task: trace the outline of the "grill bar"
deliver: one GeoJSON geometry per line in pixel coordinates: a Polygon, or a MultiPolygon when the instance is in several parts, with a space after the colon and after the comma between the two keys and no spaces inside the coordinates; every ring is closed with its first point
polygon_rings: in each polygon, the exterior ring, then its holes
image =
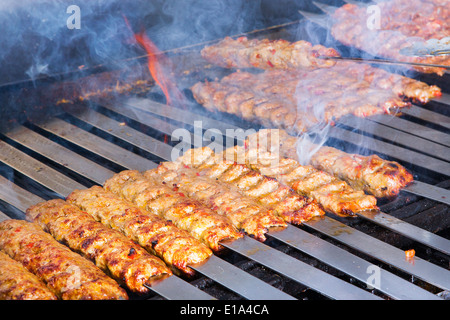
{"type": "Polygon", "coordinates": [[[411,122],[398,118],[393,119],[387,115],[387,121],[382,121],[386,117],[379,116],[375,116],[370,118],[372,120],[382,119],[378,122],[371,121],[364,119],[359,119],[355,117],[348,117],[345,119],[340,119],[339,123],[349,126],[356,129],[363,130],[367,133],[389,140],[397,144],[413,148],[416,151],[422,152],[445,161],[449,160],[450,154],[450,149],[443,144],[450,143],[444,140],[449,140],[447,135],[439,131],[431,130],[421,126],[421,130],[411,128],[411,132],[418,133],[421,137],[412,135],[406,132],[397,130],[400,128],[388,126],[391,122],[396,124],[401,123],[406,125],[404,126],[413,125],[411,122]],[[430,133],[428,138],[426,133],[430,133]],[[441,134],[445,139],[441,138],[441,134]],[[434,137],[435,139],[430,139],[434,137]]]}
{"type": "MultiPolygon", "coordinates": [[[[284,231],[270,233],[270,236],[310,255],[350,275],[356,279],[363,282],[367,280],[368,271],[373,267],[373,264],[329,243],[302,230],[289,225],[284,231]]],[[[384,280],[378,284],[374,284],[373,287],[394,298],[403,300],[408,299],[437,299],[436,296],[400,278],[385,270],[380,268],[380,277],[384,280]]]]}
{"type": "Polygon", "coordinates": [[[400,219],[394,217],[385,213],[381,212],[359,212],[358,216],[365,218],[371,221],[379,224],[396,232],[408,237],[415,239],[420,239],[420,242],[442,252],[446,254],[450,254],[450,240],[443,238],[425,230],[408,223],[406,223],[400,219]]]}
{"type": "Polygon", "coordinates": [[[414,263],[410,262],[405,259],[405,252],[374,238],[367,235],[340,222],[324,216],[323,220],[313,221],[307,221],[306,225],[352,247],[362,251],[378,259],[416,276],[421,279],[446,290],[450,290],[450,272],[446,270],[419,258],[415,256],[414,263]]]}
{"type": "MultiPolygon", "coordinates": [[[[422,144],[422,139],[426,139],[432,142],[448,147],[450,146],[450,142],[446,133],[423,126],[410,121],[408,121],[398,117],[394,117],[387,115],[377,115],[369,118],[370,120],[398,130],[405,132],[410,135],[414,136],[416,140],[415,144],[407,143],[406,146],[411,146],[420,147],[428,145],[426,144],[422,144]]],[[[435,156],[439,156],[441,148],[440,150],[438,146],[435,146],[439,149],[430,153],[435,156]]],[[[439,125],[445,125],[446,123],[442,118],[439,125]]],[[[398,133],[390,139],[396,138],[401,135],[397,132],[398,133]]],[[[436,113],[436,118],[440,115],[436,113]]],[[[441,151],[444,152],[449,153],[448,149],[447,151],[441,151]]],[[[432,113],[432,111],[428,111],[428,113],[432,113]]],[[[444,158],[444,160],[448,160],[448,158],[444,158]]],[[[444,118],[446,116],[441,116],[444,118]]],[[[379,134],[379,131],[376,132],[379,134]]]]}

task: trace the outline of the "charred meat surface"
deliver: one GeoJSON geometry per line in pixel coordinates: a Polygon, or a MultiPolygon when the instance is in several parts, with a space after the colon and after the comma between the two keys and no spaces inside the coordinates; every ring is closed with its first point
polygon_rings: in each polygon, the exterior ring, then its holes
{"type": "Polygon", "coordinates": [[[179,191],[209,207],[217,213],[226,217],[230,220],[237,229],[242,230],[248,234],[261,241],[265,241],[265,234],[270,228],[279,227],[286,227],[285,221],[280,217],[270,208],[265,207],[258,203],[253,199],[244,196],[236,189],[215,179],[211,179],[199,171],[179,163],[165,162],[160,165],[157,169],[146,171],[143,176],[151,179],[174,186],[179,191]]]}
{"type": "Polygon", "coordinates": [[[336,63],[331,60],[319,59],[318,56],[340,56],[334,48],[328,48],[321,45],[313,45],[309,42],[301,40],[293,43],[285,40],[249,39],[246,37],[241,37],[234,39],[227,37],[216,44],[204,48],[201,52],[202,57],[212,63],[225,68],[252,68],[269,69],[276,68],[285,69],[294,68],[305,69],[324,68],[332,66],[336,63]]]}
{"type": "Polygon", "coordinates": [[[327,211],[343,216],[352,215],[357,212],[367,210],[377,209],[375,197],[366,194],[362,191],[357,191],[353,189],[345,182],[325,172],[318,170],[311,166],[302,166],[295,160],[286,158],[278,159],[278,155],[256,149],[247,149],[237,146],[226,150],[221,154],[215,154],[209,147],[192,149],[185,153],[180,160],[185,163],[192,162],[196,158],[204,159],[198,167],[210,167],[209,176],[224,179],[226,175],[241,179],[240,184],[243,189],[248,188],[245,193],[254,197],[265,195],[269,198],[277,196],[276,187],[286,186],[303,196],[314,199],[327,211]],[[242,174],[246,171],[241,172],[242,177],[234,173],[237,167],[233,167],[230,163],[224,162],[223,159],[238,159],[247,168],[247,172],[254,170],[259,173],[259,180],[253,176],[242,174]],[[262,184],[272,180],[266,178],[273,178],[272,189],[261,188],[262,184]]]}
{"type": "Polygon", "coordinates": [[[173,187],[162,184],[144,177],[141,173],[135,170],[125,170],[115,175],[106,181],[104,185],[105,189],[114,193],[135,204],[139,207],[143,209],[158,215],[167,220],[171,221],[179,228],[186,230],[197,239],[202,241],[215,251],[221,251],[220,241],[237,239],[243,236],[233,225],[230,220],[226,217],[216,213],[209,208],[197,201],[188,197],[182,192],[174,190],[173,187]]]}
{"type": "Polygon", "coordinates": [[[4,253],[0,252],[0,300],[56,300],[57,298],[55,294],[36,276],[30,272],[20,263],[12,259],[4,253]]]}
{"type": "Polygon", "coordinates": [[[120,300],[129,299],[126,291],[115,281],[109,277],[89,260],[76,253],[57,241],[37,224],[21,220],[10,219],[0,223],[0,249],[7,253],[13,259],[21,263],[31,272],[46,283],[49,288],[61,299],[66,300],[120,300]]]}
{"type": "Polygon", "coordinates": [[[88,189],[74,191],[68,196],[67,201],[76,205],[91,215],[98,221],[112,228],[121,232],[133,241],[137,243],[148,251],[158,256],[162,259],[177,272],[181,271],[186,274],[192,275],[195,272],[188,266],[206,261],[212,255],[212,251],[204,244],[193,237],[187,232],[178,228],[171,222],[140,208],[132,203],[119,197],[111,192],[105,190],[99,186],[94,186],[88,189]]]}
{"type": "MultiPolygon", "coordinates": [[[[405,168],[397,162],[383,159],[376,155],[365,156],[354,154],[350,154],[332,147],[322,146],[311,156],[310,163],[315,168],[326,172],[349,183],[356,190],[361,190],[373,195],[378,198],[391,198],[397,196],[401,190],[413,181],[413,175],[405,168]]],[[[263,129],[252,135],[247,138],[247,143],[252,144],[258,147],[266,146],[266,151],[272,151],[276,146],[272,146],[271,143],[279,142],[279,149],[281,155],[288,158],[298,159],[296,144],[297,138],[288,134],[282,130],[277,130],[263,129]],[[277,134],[272,138],[272,133],[277,134]]]]}
{"type": "Polygon", "coordinates": [[[236,115],[246,120],[254,121],[268,128],[278,128],[286,130],[292,134],[301,133],[320,123],[332,123],[342,117],[350,114],[363,118],[378,114],[390,114],[402,108],[411,106],[411,101],[426,103],[431,99],[441,95],[440,89],[434,85],[430,86],[425,83],[363,64],[346,61],[341,61],[329,68],[322,68],[309,71],[302,71],[273,69],[258,73],[243,71],[238,71],[224,77],[220,80],[199,82],[192,86],[191,90],[196,101],[208,110],[213,112],[217,111],[236,115]]]}
{"type": "Polygon", "coordinates": [[[175,182],[176,186],[188,193],[188,194],[205,202],[223,214],[231,217],[237,227],[262,240],[264,231],[274,227],[284,227],[288,223],[299,224],[314,217],[323,215],[324,211],[316,201],[300,195],[290,188],[280,183],[275,179],[265,176],[258,172],[251,169],[244,163],[239,163],[233,159],[226,160],[220,155],[215,155],[210,148],[192,149],[182,156],[175,162],[163,162],[158,168],[145,172],[146,176],[155,177],[167,183],[175,182]],[[253,227],[246,229],[247,225],[254,226],[259,224],[251,222],[255,219],[262,222],[257,229],[253,227]],[[255,234],[250,231],[261,230],[255,234]]]}
{"type": "Polygon", "coordinates": [[[141,247],[117,231],[109,228],[98,222],[89,214],[81,210],[76,206],[60,199],[54,199],[34,205],[28,209],[26,213],[27,219],[38,224],[58,241],[65,244],[72,249],[92,261],[101,269],[117,281],[123,284],[131,291],[141,293],[147,293],[148,289],[144,285],[171,275],[170,269],[158,258],[148,253],[141,247]]]}

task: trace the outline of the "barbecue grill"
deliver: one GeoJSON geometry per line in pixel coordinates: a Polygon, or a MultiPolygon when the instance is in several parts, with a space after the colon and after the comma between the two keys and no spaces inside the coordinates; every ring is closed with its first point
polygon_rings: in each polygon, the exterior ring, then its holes
{"type": "MultiPolygon", "coordinates": [[[[153,285],[149,294],[144,296],[132,295],[136,299],[171,300],[218,299],[222,300],[257,299],[321,299],[446,299],[450,290],[450,214],[450,162],[450,93],[448,89],[448,73],[441,77],[415,73],[416,78],[442,87],[443,95],[424,106],[414,105],[398,116],[380,115],[361,120],[348,115],[331,128],[326,144],[346,151],[367,154],[376,153],[384,158],[397,161],[413,172],[416,180],[394,199],[379,202],[380,212],[362,212],[353,217],[341,217],[328,213],[324,216],[280,231],[270,231],[264,244],[248,236],[238,240],[223,243],[224,251],[211,257],[205,264],[191,267],[197,272],[194,277],[173,276],[153,285]],[[414,249],[417,254],[411,259],[405,258],[405,250],[414,249]]],[[[47,199],[67,197],[74,189],[83,189],[96,184],[101,185],[116,172],[126,169],[146,170],[154,168],[162,161],[171,161],[180,147],[188,148],[211,143],[210,132],[215,129],[216,143],[243,144],[242,138],[231,134],[240,129],[261,129],[260,125],[225,114],[208,112],[194,100],[188,89],[183,91],[186,98],[180,106],[170,106],[146,68],[146,56],[131,59],[133,67],[112,71],[99,67],[61,77],[45,77],[39,80],[3,85],[2,97],[23,96],[6,106],[0,139],[0,219],[24,219],[24,211],[30,206],[47,199]],[[177,133],[180,128],[189,133],[181,140],[177,133]],[[217,140],[217,131],[223,141],[217,140]]],[[[165,52],[172,62],[178,85],[185,88],[200,80],[219,78],[230,71],[208,65],[200,56],[200,50],[206,43],[197,44],[165,52]]],[[[295,38],[304,19],[245,33],[248,37],[295,38]]]]}

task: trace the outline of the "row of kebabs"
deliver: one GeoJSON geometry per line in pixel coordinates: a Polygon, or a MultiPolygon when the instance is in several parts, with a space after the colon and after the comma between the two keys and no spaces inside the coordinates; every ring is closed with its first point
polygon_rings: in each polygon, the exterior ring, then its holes
{"type": "MultiPolygon", "coordinates": [[[[450,66],[450,55],[418,56],[402,54],[402,49],[406,50],[411,47],[427,48],[427,41],[432,39],[439,40],[450,36],[450,8],[448,0],[423,0],[419,1],[401,0],[376,2],[379,13],[377,17],[380,25],[370,26],[367,21],[372,18],[368,13],[368,8],[362,5],[346,4],[336,10],[329,19],[333,20],[331,31],[334,38],[342,43],[362,50],[376,56],[381,56],[401,61],[434,64],[450,66]]],[[[429,67],[414,67],[421,72],[443,74],[446,69],[429,67]]]]}
{"type": "Polygon", "coordinates": [[[330,56],[338,55],[333,49],[320,46],[312,46],[309,42],[301,41],[292,43],[282,40],[250,40],[239,38],[235,40],[227,38],[202,50],[202,57],[216,65],[240,69],[218,80],[199,82],[192,86],[191,90],[196,101],[210,111],[217,111],[236,115],[244,119],[257,122],[266,127],[279,128],[286,130],[293,134],[302,133],[321,123],[332,123],[342,117],[350,114],[359,117],[366,117],[377,114],[395,114],[399,109],[411,106],[411,102],[425,103],[442,94],[440,88],[398,74],[394,74],[366,64],[346,61],[333,62],[317,58],[318,54],[330,56]],[[303,50],[293,49],[302,46],[303,50]],[[256,68],[248,70],[248,66],[256,68]],[[281,42],[285,47],[280,47],[281,42]]]}
{"type": "MultiPolygon", "coordinates": [[[[147,285],[175,274],[192,275],[193,271],[189,266],[206,261],[213,253],[221,250],[221,241],[239,239],[245,234],[264,242],[266,233],[273,228],[284,228],[289,223],[298,224],[329,211],[339,215],[350,215],[358,211],[377,209],[375,197],[353,187],[335,176],[310,166],[302,166],[296,160],[283,157],[277,161],[272,160],[280,155],[263,148],[235,147],[216,154],[209,148],[192,149],[175,161],[161,163],[157,168],[141,173],[135,170],[126,170],[115,175],[105,182],[104,187],[96,186],[82,190],[74,190],[65,200],[57,199],[46,201],[30,207],[26,213],[27,221],[10,219],[0,223],[0,250],[4,253],[0,255],[0,299],[128,299],[126,289],[142,294],[148,291],[147,285]]],[[[409,178],[407,171],[396,171],[397,176],[403,174],[406,178],[397,180],[397,193],[409,178]]],[[[386,176],[387,182],[392,175],[390,170],[383,171],[384,166],[374,171],[374,176],[386,176]]],[[[255,137],[266,140],[272,132],[264,131],[255,137]]]]}

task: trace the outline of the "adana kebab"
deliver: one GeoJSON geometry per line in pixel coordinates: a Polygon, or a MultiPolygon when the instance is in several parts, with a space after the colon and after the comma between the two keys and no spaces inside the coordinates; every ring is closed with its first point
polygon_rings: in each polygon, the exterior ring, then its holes
{"type": "Polygon", "coordinates": [[[334,67],[303,71],[274,69],[255,74],[250,72],[238,71],[224,77],[220,80],[199,82],[192,86],[191,90],[196,101],[210,111],[223,112],[236,115],[244,119],[257,122],[267,127],[284,129],[293,134],[301,133],[320,123],[333,123],[344,115],[352,114],[358,117],[366,117],[378,114],[391,114],[402,108],[411,106],[411,101],[425,103],[442,94],[437,86],[430,86],[425,83],[395,74],[391,74],[381,69],[346,61],[339,61],[334,67]]]}
{"type": "Polygon", "coordinates": [[[313,45],[309,42],[303,40],[292,43],[286,40],[250,39],[246,37],[240,37],[234,40],[230,37],[226,37],[214,45],[208,46],[202,49],[201,54],[204,59],[212,63],[225,68],[252,68],[252,67],[264,69],[279,68],[283,69],[294,68],[299,68],[308,69],[330,67],[336,63],[330,60],[319,59],[318,56],[339,56],[338,52],[334,49],[325,47],[321,45],[313,45]]]}
{"type": "Polygon", "coordinates": [[[188,266],[206,261],[212,255],[212,251],[204,244],[193,237],[187,232],[178,228],[171,222],[140,208],[132,203],[123,199],[99,186],[94,186],[88,189],[75,190],[67,197],[67,201],[76,205],[89,214],[98,221],[109,227],[119,231],[148,251],[158,256],[162,259],[177,273],[181,271],[186,274],[191,275],[195,272],[188,266]]]}
{"type": "Polygon", "coordinates": [[[57,298],[55,294],[36,276],[30,272],[20,263],[12,259],[7,254],[0,252],[0,300],[56,300],[57,298]]]}
{"type": "MultiPolygon", "coordinates": [[[[376,6],[380,13],[379,26],[371,28],[368,23],[367,7],[354,4],[346,4],[336,10],[329,19],[333,22],[331,32],[335,39],[349,46],[355,47],[376,56],[383,56],[400,61],[425,63],[450,66],[450,55],[433,55],[409,56],[402,54],[402,49],[410,48],[411,46],[426,47],[426,41],[433,39],[443,39],[450,36],[450,10],[448,0],[427,0],[419,1],[397,0],[377,2],[376,6]]],[[[445,69],[429,67],[414,67],[420,72],[444,74],[445,69]]]]}
{"type": "Polygon", "coordinates": [[[167,220],[171,221],[179,228],[186,230],[193,236],[206,244],[215,251],[220,251],[222,248],[220,244],[221,241],[236,239],[240,238],[244,235],[236,229],[228,218],[216,213],[209,208],[197,201],[189,198],[183,193],[175,190],[169,186],[153,182],[145,178],[141,173],[136,170],[126,170],[116,174],[105,182],[104,188],[125,199],[132,202],[143,209],[158,215],[167,220]]]}
{"type": "Polygon", "coordinates": [[[67,300],[121,300],[128,299],[127,293],[116,281],[109,277],[89,260],[76,253],[57,241],[37,224],[21,220],[10,219],[0,222],[0,249],[23,265],[45,283],[60,299],[67,300]]]}
{"type": "Polygon", "coordinates": [[[377,209],[375,197],[353,189],[344,181],[340,180],[333,176],[310,166],[301,166],[296,160],[283,158],[273,162],[278,155],[256,149],[247,149],[238,146],[227,149],[222,153],[216,154],[208,147],[192,149],[176,160],[184,165],[190,165],[203,171],[205,175],[214,177],[220,180],[228,180],[245,191],[245,194],[261,200],[266,196],[270,199],[273,195],[269,193],[274,192],[283,185],[287,186],[299,194],[316,200],[327,211],[340,215],[348,216],[360,211],[377,209]],[[239,171],[233,160],[225,161],[229,159],[238,159],[238,163],[245,164],[239,171]],[[256,176],[253,170],[260,174],[256,176]],[[273,178],[272,180],[266,178],[273,178]]]}
{"type": "MultiPolygon", "coordinates": [[[[413,181],[413,175],[406,169],[397,162],[385,160],[376,155],[365,156],[354,154],[350,154],[332,147],[322,146],[311,157],[310,164],[319,170],[322,170],[340,179],[344,180],[357,190],[362,190],[379,198],[391,198],[397,195],[401,189],[405,187],[413,181]]],[[[298,159],[296,144],[298,139],[290,135],[285,130],[271,129],[262,129],[256,133],[247,137],[246,144],[256,146],[259,148],[267,147],[265,151],[271,151],[277,148],[282,156],[294,159],[298,159]],[[272,146],[271,142],[279,141],[279,146],[272,146]],[[277,137],[272,139],[272,134],[277,137]]]]}
{"type": "Polygon", "coordinates": [[[151,285],[152,281],[163,279],[172,274],[169,268],[158,258],[149,253],[119,232],[109,228],[98,222],[90,215],[82,211],[76,206],[60,199],[54,199],[31,206],[26,212],[27,219],[38,224],[58,241],[65,244],[74,251],[79,253],[93,262],[108,275],[134,292],[146,293],[150,290],[144,284],[151,285]]]}
{"type": "Polygon", "coordinates": [[[190,162],[181,160],[174,162],[163,162],[157,168],[143,172],[146,178],[171,185],[195,199],[210,207],[215,211],[227,217],[233,222],[234,226],[260,241],[265,241],[265,233],[274,228],[283,228],[287,226],[286,222],[298,224],[325,213],[317,202],[297,194],[291,189],[281,185],[274,179],[265,177],[243,165],[232,162],[221,162],[205,170],[193,167],[190,162]],[[244,176],[246,177],[236,182],[236,178],[244,176]]]}

